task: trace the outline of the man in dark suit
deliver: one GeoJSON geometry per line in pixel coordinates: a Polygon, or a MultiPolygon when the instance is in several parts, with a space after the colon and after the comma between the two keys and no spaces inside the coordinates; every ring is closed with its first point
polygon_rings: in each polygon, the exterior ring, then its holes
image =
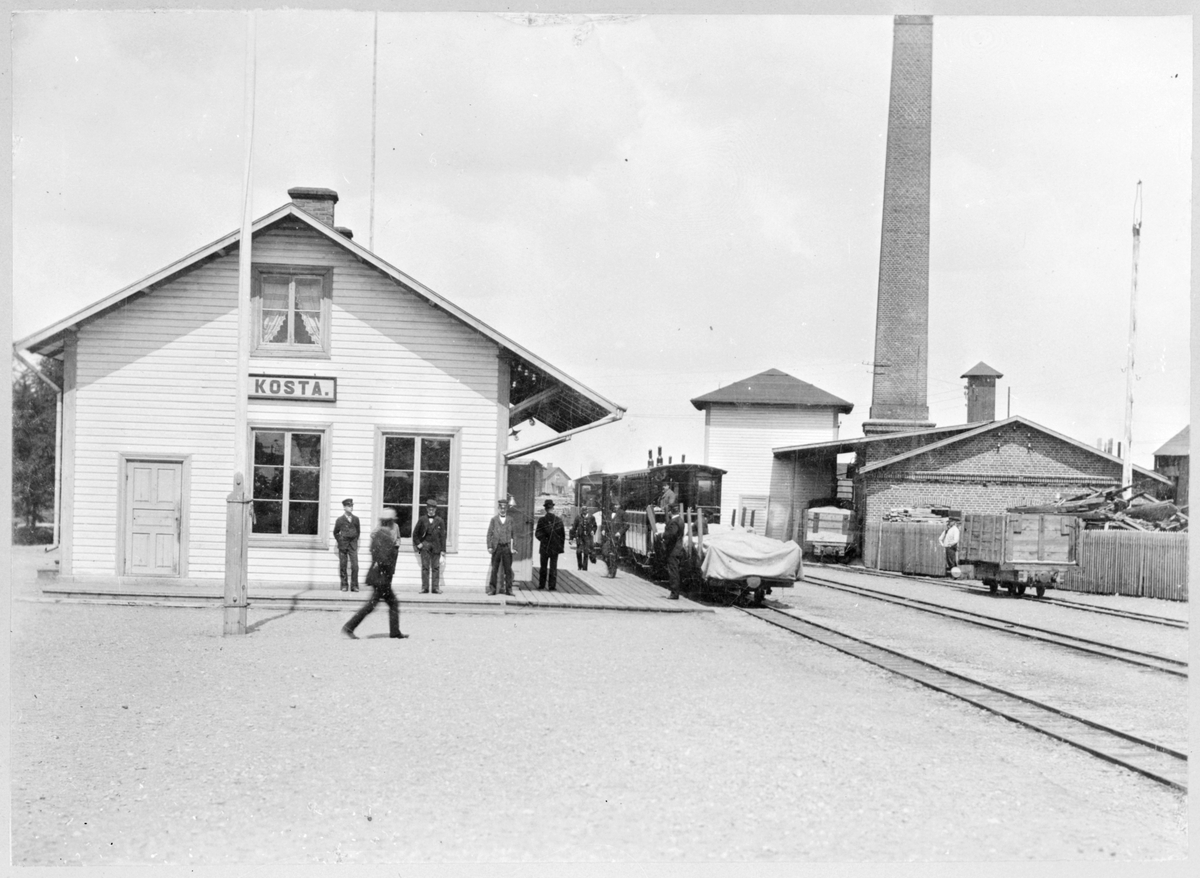
{"type": "Polygon", "coordinates": [[[681,586],[680,568],[685,558],[685,547],[683,538],[686,528],[678,507],[671,507],[666,511],[669,518],[663,533],[663,543],[666,555],[669,585],[670,590],[669,599],[675,600],[679,599],[681,586]]]}
{"type": "Polygon", "coordinates": [[[576,542],[577,569],[587,570],[590,556],[593,550],[594,520],[587,510],[582,510],[572,525],[569,536],[576,542]]]}
{"type": "Polygon", "coordinates": [[[333,535],[338,548],[340,584],[341,591],[359,591],[358,578],[359,567],[358,562],[358,549],[360,533],[360,521],[353,513],[353,500],[348,498],[343,501],[344,514],[336,520],[333,531],[333,535]]]}
{"type": "Polygon", "coordinates": [[[565,529],[561,518],[554,514],[554,502],[547,499],[544,503],[545,514],[538,521],[535,531],[540,547],[539,591],[547,587],[547,571],[549,571],[548,590],[556,590],[556,581],[558,556],[563,553],[566,541],[565,529]]]}
{"type": "Polygon", "coordinates": [[[439,582],[440,574],[440,562],[446,546],[446,526],[444,521],[437,513],[437,500],[431,497],[426,500],[426,514],[418,519],[412,533],[413,548],[420,556],[422,585],[421,593],[430,593],[432,580],[432,593],[441,594],[439,582]]]}

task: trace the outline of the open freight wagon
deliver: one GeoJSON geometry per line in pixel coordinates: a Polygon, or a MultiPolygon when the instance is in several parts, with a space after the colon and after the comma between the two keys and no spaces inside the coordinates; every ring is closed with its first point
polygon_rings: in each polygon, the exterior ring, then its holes
{"type": "Polygon", "coordinates": [[[1023,595],[1029,585],[1034,587],[1038,597],[1043,596],[1046,588],[1054,588],[1063,580],[1068,572],[1079,565],[1081,520],[1070,515],[1017,513],[987,514],[970,513],[963,516],[958,555],[960,563],[972,564],[977,577],[995,594],[1002,583],[1010,594],[1023,595]]]}

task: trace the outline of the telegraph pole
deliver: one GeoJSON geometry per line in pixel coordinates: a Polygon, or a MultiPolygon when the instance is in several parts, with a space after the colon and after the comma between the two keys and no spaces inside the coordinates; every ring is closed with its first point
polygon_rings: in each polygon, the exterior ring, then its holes
{"type": "Polygon", "coordinates": [[[233,489],[227,497],[224,615],[224,635],[245,635],[247,615],[248,540],[250,526],[250,495],[245,486],[249,466],[247,444],[248,440],[249,342],[251,316],[252,170],[256,60],[256,13],[250,10],[247,22],[247,49],[245,83],[245,158],[242,220],[239,241],[239,272],[237,320],[237,371],[235,379],[234,460],[233,489]]]}
{"type": "Polygon", "coordinates": [[[1127,362],[1127,382],[1125,406],[1125,426],[1121,488],[1129,487],[1132,496],[1132,425],[1136,328],[1136,301],[1142,203],[1141,194],[1141,181],[1139,180],[1136,188],[1132,234],[1132,274],[1127,362]]]}

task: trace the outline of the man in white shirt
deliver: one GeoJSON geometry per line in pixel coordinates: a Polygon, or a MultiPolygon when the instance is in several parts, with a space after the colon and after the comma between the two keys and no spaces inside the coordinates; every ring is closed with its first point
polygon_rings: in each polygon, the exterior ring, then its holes
{"type": "Polygon", "coordinates": [[[952,570],[958,566],[957,559],[957,547],[960,535],[957,520],[948,517],[945,528],[938,538],[938,542],[945,550],[946,574],[950,575],[952,570]]]}

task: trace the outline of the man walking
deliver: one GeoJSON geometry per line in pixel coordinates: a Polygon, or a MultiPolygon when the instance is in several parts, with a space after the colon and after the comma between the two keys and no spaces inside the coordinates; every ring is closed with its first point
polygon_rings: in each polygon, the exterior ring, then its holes
{"type": "Polygon", "coordinates": [[[370,547],[372,564],[367,576],[367,584],[372,587],[372,595],[343,627],[342,631],[349,639],[357,639],[355,629],[375,608],[381,599],[387,602],[389,614],[389,638],[401,639],[408,637],[399,631],[399,605],[391,586],[399,549],[399,531],[394,510],[386,507],[380,515],[380,525],[372,534],[370,547]]]}
{"type": "Polygon", "coordinates": [[[446,526],[444,521],[437,513],[437,503],[435,498],[431,497],[426,500],[426,514],[419,519],[412,532],[412,540],[414,551],[420,555],[422,587],[420,593],[430,593],[432,583],[432,593],[441,594],[439,582],[441,557],[444,553],[446,544],[446,526]]]}
{"type": "Polygon", "coordinates": [[[554,514],[555,501],[547,499],[544,503],[545,514],[539,520],[536,527],[535,534],[539,542],[540,563],[538,591],[547,587],[547,571],[549,571],[549,590],[556,590],[556,583],[558,556],[563,553],[566,539],[565,530],[562,520],[554,514]]]}
{"type": "Polygon", "coordinates": [[[578,516],[572,525],[569,536],[575,543],[577,562],[577,569],[587,571],[592,550],[594,519],[585,509],[578,516]]]}
{"type": "Polygon", "coordinates": [[[503,568],[503,593],[512,596],[512,560],[514,537],[514,528],[506,497],[498,500],[498,514],[491,519],[487,534],[487,547],[491,557],[490,577],[486,591],[487,595],[494,595],[501,587],[497,576],[503,568]]]}
{"type": "Polygon", "coordinates": [[[349,497],[343,501],[343,515],[338,517],[334,525],[333,534],[337,546],[339,565],[340,587],[342,591],[350,590],[355,592],[359,591],[358,578],[359,569],[358,558],[358,549],[360,533],[360,521],[353,513],[353,500],[349,497]]]}
{"type": "Polygon", "coordinates": [[[958,566],[957,561],[957,548],[960,534],[956,519],[951,517],[947,519],[945,528],[938,538],[939,545],[943,547],[945,551],[946,575],[952,575],[951,571],[958,566]]]}

